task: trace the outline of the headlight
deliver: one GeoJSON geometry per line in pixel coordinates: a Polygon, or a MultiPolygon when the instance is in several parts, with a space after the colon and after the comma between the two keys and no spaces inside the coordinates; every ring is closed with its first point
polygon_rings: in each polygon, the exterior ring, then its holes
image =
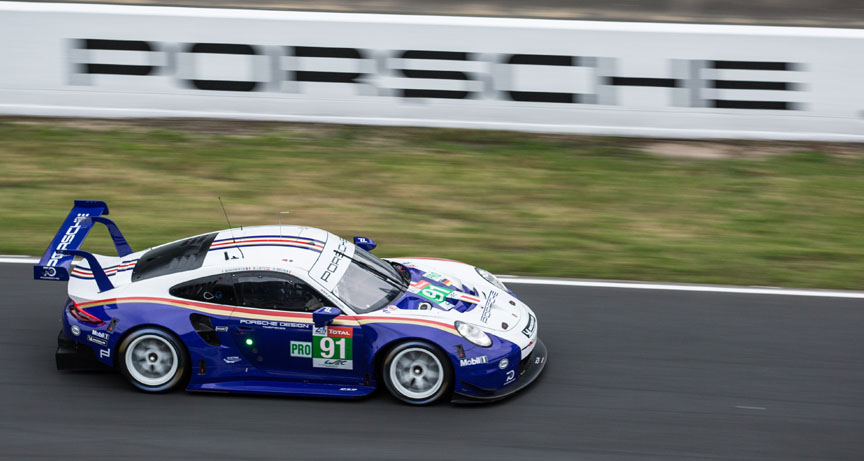
{"type": "Polygon", "coordinates": [[[454,325],[459,333],[470,342],[481,347],[487,347],[491,346],[492,342],[488,335],[478,327],[471,324],[459,321],[456,321],[454,325]]]}
{"type": "Polygon", "coordinates": [[[504,291],[508,291],[504,284],[497,279],[494,275],[487,271],[483,269],[479,268],[475,268],[478,274],[488,282],[494,286],[504,291]]]}

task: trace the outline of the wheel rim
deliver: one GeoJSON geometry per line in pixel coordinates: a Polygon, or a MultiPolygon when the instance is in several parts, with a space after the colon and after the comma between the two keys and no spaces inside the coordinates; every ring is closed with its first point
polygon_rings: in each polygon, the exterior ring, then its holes
{"type": "Polygon", "coordinates": [[[174,376],[178,368],[178,357],[174,347],[169,341],[162,337],[155,335],[144,335],[134,339],[127,349],[125,356],[126,367],[132,377],[137,381],[148,386],[158,386],[169,382],[174,376]]]}
{"type": "Polygon", "coordinates": [[[422,399],[430,397],[439,391],[444,381],[443,367],[436,355],[426,349],[414,347],[400,351],[394,358],[389,372],[392,384],[402,395],[414,399],[422,399]]]}

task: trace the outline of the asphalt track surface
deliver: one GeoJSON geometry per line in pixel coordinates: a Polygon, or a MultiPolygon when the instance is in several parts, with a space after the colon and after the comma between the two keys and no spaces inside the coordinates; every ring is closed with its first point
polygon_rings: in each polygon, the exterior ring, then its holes
{"type": "Polygon", "coordinates": [[[496,404],[473,406],[440,405],[427,408],[407,407],[381,392],[360,401],[191,394],[146,395],[135,391],[117,374],[56,372],[53,359],[60,307],[65,297],[65,283],[33,282],[29,264],[0,264],[4,334],[0,338],[0,457],[16,459],[26,457],[109,459],[125,458],[230,459],[278,458],[297,459],[658,459],[758,459],[781,460],[812,459],[864,460],[864,300],[848,299],[528,285],[511,285],[538,313],[541,336],[550,350],[549,365],[537,382],[518,395],[496,404]]]}
{"type": "MultiPolygon", "coordinates": [[[[561,0],[315,0],[74,0],[79,3],[110,3],[204,7],[251,8],[402,14],[465,15],[597,20],[667,22],[692,22],[781,25],[805,25],[827,27],[864,27],[864,3],[860,0],[561,0]]],[[[50,0],[30,0],[46,2],[50,0]]]]}

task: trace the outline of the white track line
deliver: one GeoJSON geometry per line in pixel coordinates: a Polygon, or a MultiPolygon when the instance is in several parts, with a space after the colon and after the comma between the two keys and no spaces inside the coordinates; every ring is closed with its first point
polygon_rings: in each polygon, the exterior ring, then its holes
{"type": "Polygon", "coordinates": [[[37,258],[25,256],[0,255],[0,263],[12,263],[31,264],[35,264],[39,262],[39,259],[37,258]]]}
{"type": "MultiPolygon", "coordinates": [[[[654,290],[701,292],[718,293],[772,295],[797,296],[809,297],[864,299],[864,292],[770,288],[764,287],[721,286],[631,282],[584,280],[529,278],[508,275],[498,277],[506,284],[523,284],[559,286],[654,290]]],[[[36,264],[40,259],[33,257],[9,255],[0,255],[0,263],[36,264]]]]}
{"type": "Polygon", "coordinates": [[[501,281],[506,284],[528,284],[562,286],[632,289],[702,292],[744,294],[777,295],[834,298],[845,298],[864,299],[864,292],[791,289],[760,287],[712,286],[654,283],[622,282],[583,280],[573,280],[526,278],[506,278],[502,277],[501,281]]]}

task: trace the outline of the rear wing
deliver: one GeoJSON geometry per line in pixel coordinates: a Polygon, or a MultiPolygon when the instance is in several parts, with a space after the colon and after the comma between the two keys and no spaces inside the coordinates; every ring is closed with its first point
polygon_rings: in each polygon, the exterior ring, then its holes
{"type": "Polygon", "coordinates": [[[81,256],[87,260],[100,291],[111,290],[113,286],[99,263],[93,254],[80,249],[88,233],[95,223],[102,223],[107,227],[119,256],[122,257],[132,253],[131,248],[114,222],[102,216],[109,214],[108,205],[101,201],[76,200],[72,209],[39,262],[34,268],[34,280],[68,281],[70,267],[75,256],[81,256]]]}

